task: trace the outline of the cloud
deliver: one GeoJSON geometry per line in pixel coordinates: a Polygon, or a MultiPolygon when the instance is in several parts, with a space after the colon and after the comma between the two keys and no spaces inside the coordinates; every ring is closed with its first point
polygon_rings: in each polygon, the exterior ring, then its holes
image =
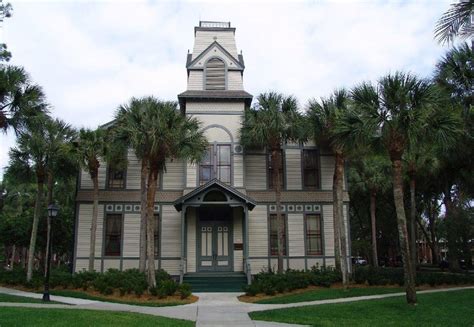
{"type": "MultiPolygon", "coordinates": [[[[436,61],[445,50],[433,40],[433,29],[437,19],[448,7],[450,0],[437,2],[427,0],[412,2],[359,1],[253,2],[240,1],[186,2],[115,1],[81,2],[13,2],[14,16],[4,22],[4,38],[13,54],[12,64],[25,66],[36,82],[43,86],[54,109],[53,115],[64,119],[77,127],[95,127],[111,120],[116,107],[133,96],[153,94],[165,99],[176,100],[176,95],[186,89],[185,63],[187,50],[193,48],[194,27],[201,20],[230,21],[236,28],[237,49],[242,49],[246,64],[244,83],[246,90],[255,95],[269,89],[296,95],[303,107],[309,98],[328,95],[336,87],[350,87],[363,80],[373,80],[389,71],[408,70],[429,77],[436,61]]],[[[0,151],[0,168],[8,164],[7,149],[12,143],[12,136],[1,135],[2,147],[0,151]]]]}

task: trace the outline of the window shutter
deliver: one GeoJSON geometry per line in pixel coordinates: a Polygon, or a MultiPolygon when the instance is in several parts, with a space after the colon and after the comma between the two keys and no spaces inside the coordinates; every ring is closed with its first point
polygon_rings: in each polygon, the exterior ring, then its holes
{"type": "Polygon", "coordinates": [[[206,71],[206,90],[225,90],[225,65],[222,60],[217,58],[213,58],[207,62],[206,71]]]}

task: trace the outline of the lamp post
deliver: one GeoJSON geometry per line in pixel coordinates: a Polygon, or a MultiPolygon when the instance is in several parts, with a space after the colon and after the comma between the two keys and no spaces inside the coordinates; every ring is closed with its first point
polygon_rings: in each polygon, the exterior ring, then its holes
{"type": "Polygon", "coordinates": [[[47,230],[47,251],[48,255],[47,256],[45,273],[44,290],[43,296],[42,300],[46,302],[50,302],[49,285],[50,271],[51,267],[52,245],[52,221],[57,215],[59,210],[58,206],[54,204],[50,204],[47,209],[48,213],[47,230]]]}

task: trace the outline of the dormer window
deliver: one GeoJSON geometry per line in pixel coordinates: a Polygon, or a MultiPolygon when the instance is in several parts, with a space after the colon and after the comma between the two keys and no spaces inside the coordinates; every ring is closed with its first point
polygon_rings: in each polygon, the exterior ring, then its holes
{"type": "Polygon", "coordinates": [[[224,61],[218,58],[212,58],[207,62],[205,70],[206,78],[206,90],[226,90],[225,84],[226,86],[225,79],[225,65],[224,61]]]}

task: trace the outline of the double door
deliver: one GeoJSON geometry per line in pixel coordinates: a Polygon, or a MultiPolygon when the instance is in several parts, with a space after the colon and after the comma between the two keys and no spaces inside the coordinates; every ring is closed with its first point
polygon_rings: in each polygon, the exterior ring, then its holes
{"type": "Polygon", "coordinates": [[[230,223],[226,221],[201,221],[198,227],[198,271],[232,271],[232,236],[230,223]]]}

